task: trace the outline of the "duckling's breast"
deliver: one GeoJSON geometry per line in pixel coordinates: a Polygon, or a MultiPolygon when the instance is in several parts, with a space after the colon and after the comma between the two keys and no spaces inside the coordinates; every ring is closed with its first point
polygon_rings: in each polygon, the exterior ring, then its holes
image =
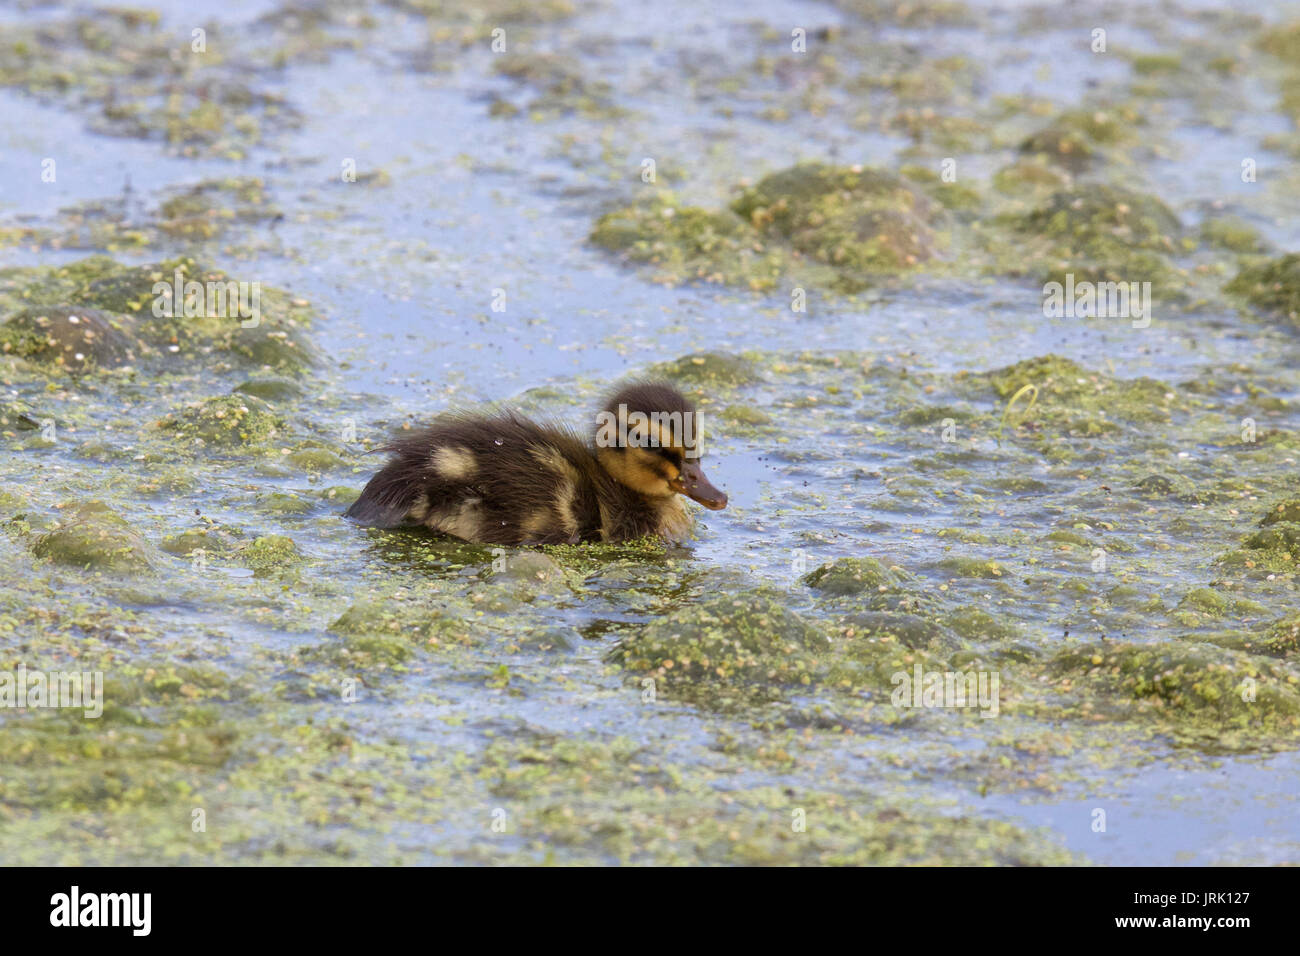
{"type": "Polygon", "coordinates": [[[676,543],[682,542],[690,535],[693,525],[693,519],[683,499],[675,495],[664,505],[660,512],[660,526],[659,535],[669,541],[676,543]]]}
{"type": "Polygon", "coordinates": [[[485,530],[487,522],[482,507],[482,498],[470,497],[461,501],[431,506],[427,496],[422,496],[413,507],[408,516],[409,520],[424,525],[432,530],[469,541],[486,541],[485,530]]]}

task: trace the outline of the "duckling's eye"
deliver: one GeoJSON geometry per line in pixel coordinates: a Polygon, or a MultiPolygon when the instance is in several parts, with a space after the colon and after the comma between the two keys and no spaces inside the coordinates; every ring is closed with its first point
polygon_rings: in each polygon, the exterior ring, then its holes
{"type": "Polygon", "coordinates": [[[666,448],[657,448],[656,451],[659,455],[675,467],[680,471],[683,462],[683,458],[682,454],[674,450],[666,448]]]}

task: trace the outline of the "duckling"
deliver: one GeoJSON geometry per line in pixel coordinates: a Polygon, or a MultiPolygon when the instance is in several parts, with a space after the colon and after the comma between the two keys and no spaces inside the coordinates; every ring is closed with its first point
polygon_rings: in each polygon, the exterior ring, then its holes
{"type": "Polygon", "coordinates": [[[728,496],[712,485],[701,470],[702,436],[697,410],[670,384],[641,380],[614,393],[597,416],[594,440],[586,441],[564,426],[534,423],[508,410],[486,415],[463,413],[446,415],[422,431],[397,438],[382,449],[393,455],[345,514],[362,525],[383,528],[418,525],[471,542],[506,545],[627,541],[649,535],[680,542],[690,530],[692,520],[681,499],[683,495],[715,511],[726,507],[728,496]]]}

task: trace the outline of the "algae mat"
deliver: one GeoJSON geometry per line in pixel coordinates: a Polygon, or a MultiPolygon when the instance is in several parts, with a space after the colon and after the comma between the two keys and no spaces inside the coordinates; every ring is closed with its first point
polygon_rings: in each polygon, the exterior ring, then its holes
{"type": "Polygon", "coordinates": [[[1300,862],[1299,424],[1299,10],[1226,7],[762,2],[709,8],[671,1],[649,23],[610,1],[256,3],[7,10],[0,63],[0,702],[0,858],[9,863],[1275,864],[1300,862]],[[711,475],[732,499],[688,543],[494,550],[413,533],[364,531],[341,520],[390,433],[445,409],[495,401],[578,423],[626,376],[670,377],[706,416],[711,475]],[[19,677],[76,672],[99,688],[98,705],[55,708],[15,695],[19,677]]]}

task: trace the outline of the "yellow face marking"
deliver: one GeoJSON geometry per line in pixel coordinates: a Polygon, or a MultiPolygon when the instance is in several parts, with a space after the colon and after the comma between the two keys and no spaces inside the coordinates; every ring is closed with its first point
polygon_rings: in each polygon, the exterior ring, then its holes
{"type": "Polygon", "coordinates": [[[665,497],[673,494],[664,473],[672,471],[671,467],[657,454],[638,448],[629,448],[623,451],[612,449],[601,449],[598,459],[607,472],[619,482],[646,496],[653,497],[665,497]]]}
{"type": "MultiPolygon", "coordinates": [[[[661,463],[667,468],[670,480],[677,478],[681,474],[681,470],[675,462],[667,460],[660,456],[661,463]]],[[[679,456],[678,460],[685,461],[684,450],[679,446],[669,446],[668,450],[675,455],[679,456]]]]}
{"type": "Polygon", "coordinates": [[[658,488],[661,484],[665,487],[680,475],[680,469],[662,454],[655,451],[643,449],[633,449],[631,453],[634,469],[642,473],[641,483],[647,488],[658,488]]]}
{"type": "Polygon", "coordinates": [[[477,472],[477,464],[474,454],[467,449],[459,447],[445,447],[437,449],[433,454],[432,461],[434,469],[443,480],[451,482],[462,482],[473,478],[477,472]]]}

